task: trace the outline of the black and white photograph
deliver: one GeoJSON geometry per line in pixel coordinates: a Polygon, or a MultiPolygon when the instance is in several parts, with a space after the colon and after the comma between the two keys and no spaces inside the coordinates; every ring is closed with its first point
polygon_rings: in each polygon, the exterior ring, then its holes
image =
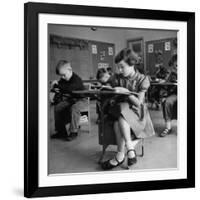
{"type": "Polygon", "coordinates": [[[59,200],[174,200],[199,200],[200,192],[200,78],[200,55],[200,5],[198,0],[176,1],[144,0],[137,1],[129,0],[117,0],[113,1],[105,0],[9,0],[1,2],[1,30],[0,34],[1,42],[1,121],[1,163],[0,168],[1,176],[1,186],[0,199],[21,200],[28,198],[59,200]]]}
{"type": "Polygon", "coordinates": [[[25,196],[29,197],[104,193],[192,187],[194,186],[194,137],[189,136],[194,130],[193,110],[194,82],[194,47],[192,38],[194,29],[193,13],[169,12],[146,10],[96,7],[53,4],[42,4],[26,3],[25,8],[25,46],[27,50],[25,54],[25,80],[27,80],[25,88],[25,105],[25,112],[27,120],[25,127],[25,183],[25,196]]]}
{"type": "Polygon", "coordinates": [[[88,26],[80,26],[53,24],[48,24],[48,90],[49,94],[48,111],[48,174],[56,174],[94,172],[102,172],[110,170],[123,171],[127,169],[131,171],[173,169],[178,168],[177,151],[178,140],[177,135],[178,126],[177,109],[177,91],[178,81],[177,70],[179,57],[177,51],[177,30],[165,30],[88,26]]]}

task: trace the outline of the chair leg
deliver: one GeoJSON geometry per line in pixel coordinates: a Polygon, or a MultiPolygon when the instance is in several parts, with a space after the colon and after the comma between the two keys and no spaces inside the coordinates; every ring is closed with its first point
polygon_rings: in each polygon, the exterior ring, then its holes
{"type": "Polygon", "coordinates": [[[88,112],[88,123],[89,135],[91,132],[91,122],[90,109],[88,112]]]}
{"type": "Polygon", "coordinates": [[[144,147],[142,143],[142,147],[140,148],[142,148],[141,157],[145,156],[144,155],[144,147]]]}
{"type": "Polygon", "coordinates": [[[142,157],[144,156],[144,138],[142,138],[141,141],[141,154],[137,154],[137,156],[142,157]]]}
{"type": "Polygon", "coordinates": [[[108,146],[109,145],[103,145],[102,148],[102,152],[99,160],[98,163],[101,164],[105,155],[106,149],[108,146]]]}

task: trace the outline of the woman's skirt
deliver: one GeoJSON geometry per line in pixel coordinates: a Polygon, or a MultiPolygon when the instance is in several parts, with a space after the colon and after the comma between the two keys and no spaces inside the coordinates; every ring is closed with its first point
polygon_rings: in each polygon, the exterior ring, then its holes
{"type": "Polygon", "coordinates": [[[137,138],[144,138],[153,136],[155,133],[151,118],[147,107],[144,104],[143,117],[140,116],[140,113],[137,112],[137,110],[130,106],[130,104],[126,102],[123,102],[119,104],[120,106],[121,115],[123,116],[123,117],[127,122],[137,138]]]}

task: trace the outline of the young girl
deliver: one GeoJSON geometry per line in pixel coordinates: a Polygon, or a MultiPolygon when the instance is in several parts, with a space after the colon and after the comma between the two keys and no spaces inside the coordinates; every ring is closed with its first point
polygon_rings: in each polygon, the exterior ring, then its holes
{"type": "Polygon", "coordinates": [[[118,66],[118,74],[114,74],[109,80],[111,86],[115,88],[116,92],[135,92],[139,95],[130,95],[125,99],[120,102],[116,103],[116,109],[112,109],[109,113],[114,117],[114,130],[116,138],[117,146],[117,152],[114,158],[106,161],[102,163],[102,168],[105,170],[111,169],[118,166],[124,162],[125,158],[125,149],[127,149],[128,166],[135,164],[137,160],[136,157],[135,146],[132,141],[132,137],[139,138],[144,138],[155,134],[152,125],[150,118],[144,105],[145,93],[150,85],[149,79],[145,75],[141,74],[136,70],[134,66],[137,61],[137,55],[130,49],[122,49],[116,57],[115,62],[118,66]],[[151,126],[150,129],[146,126],[151,126]],[[118,110],[118,112],[115,111],[118,110]]]}

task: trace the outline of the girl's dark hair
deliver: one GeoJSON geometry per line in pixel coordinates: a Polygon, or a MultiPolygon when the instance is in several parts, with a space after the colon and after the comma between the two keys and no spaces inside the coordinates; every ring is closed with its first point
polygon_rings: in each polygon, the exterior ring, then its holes
{"type": "Polygon", "coordinates": [[[126,49],[122,49],[116,56],[115,59],[115,63],[117,64],[123,60],[130,66],[131,66],[137,63],[140,58],[139,57],[134,51],[129,48],[124,48],[126,49]]]}
{"type": "Polygon", "coordinates": [[[101,79],[106,72],[107,72],[105,68],[100,68],[102,69],[98,69],[96,77],[97,80],[101,79]]]}
{"type": "Polygon", "coordinates": [[[60,60],[56,66],[56,74],[59,75],[60,68],[64,65],[69,63],[69,61],[65,60],[60,60]]]}

